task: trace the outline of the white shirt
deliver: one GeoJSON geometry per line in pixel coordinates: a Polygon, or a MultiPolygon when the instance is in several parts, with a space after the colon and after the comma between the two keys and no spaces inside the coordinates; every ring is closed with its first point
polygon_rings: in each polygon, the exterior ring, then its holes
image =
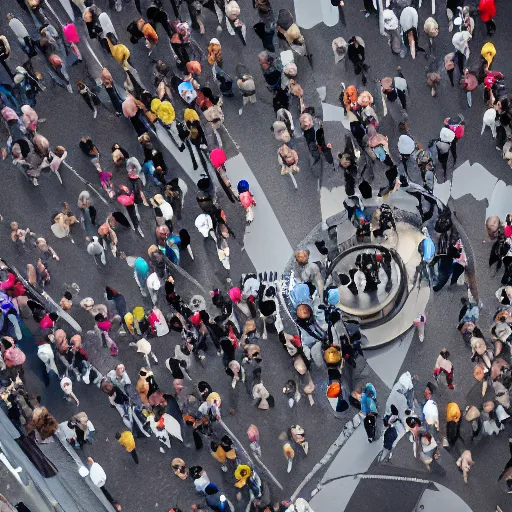
{"type": "Polygon", "coordinates": [[[11,29],[14,33],[19,41],[24,44],[24,41],[23,41],[25,37],[29,37],[29,34],[27,30],[23,24],[19,19],[15,18],[14,18],[9,21],[9,25],[11,29]]]}
{"type": "Polygon", "coordinates": [[[164,201],[159,205],[160,210],[161,208],[162,214],[163,216],[166,221],[171,220],[172,220],[173,216],[173,208],[168,202],[164,201]]]}
{"type": "Polygon", "coordinates": [[[106,474],[103,469],[98,463],[94,462],[89,470],[89,475],[92,481],[96,486],[101,487],[105,485],[106,481],[106,474]]]}

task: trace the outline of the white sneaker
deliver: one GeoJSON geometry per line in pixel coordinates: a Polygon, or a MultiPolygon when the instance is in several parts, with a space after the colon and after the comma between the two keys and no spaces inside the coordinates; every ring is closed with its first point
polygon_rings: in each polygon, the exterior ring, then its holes
{"type": "Polygon", "coordinates": [[[39,184],[37,178],[33,178],[32,181],[33,185],[37,187],[38,185],[39,187],[39,184]]]}
{"type": "Polygon", "coordinates": [[[98,112],[97,109],[94,109],[93,112],[93,118],[96,119],[97,117],[98,112]]]}

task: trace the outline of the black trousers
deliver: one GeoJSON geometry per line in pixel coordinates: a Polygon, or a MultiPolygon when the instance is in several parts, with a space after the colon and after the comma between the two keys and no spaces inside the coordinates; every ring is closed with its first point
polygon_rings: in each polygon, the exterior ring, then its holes
{"type": "Polygon", "coordinates": [[[107,500],[108,500],[110,504],[114,506],[117,505],[117,502],[103,485],[100,489],[104,495],[107,500]]]}
{"type": "Polygon", "coordinates": [[[132,458],[136,464],[139,464],[139,461],[138,456],[135,449],[130,452],[129,452],[132,458]]]}

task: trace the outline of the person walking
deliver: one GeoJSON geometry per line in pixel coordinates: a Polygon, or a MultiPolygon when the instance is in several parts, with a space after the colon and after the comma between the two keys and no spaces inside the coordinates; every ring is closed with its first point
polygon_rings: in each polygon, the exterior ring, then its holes
{"type": "Polygon", "coordinates": [[[398,410],[395,405],[391,405],[391,415],[384,418],[384,422],[386,427],[383,438],[383,449],[379,455],[379,462],[390,462],[392,455],[392,451],[396,443],[398,438],[398,433],[395,424],[398,420],[399,422],[398,410]]]}
{"type": "Polygon", "coordinates": [[[77,81],[77,89],[80,95],[84,100],[88,106],[93,112],[93,118],[96,119],[98,112],[96,106],[100,104],[100,101],[97,95],[91,91],[87,85],[82,81],[77,81]]]}
{"type": "Polygon", "coordinates": [[[450,354],[447,349],[443,348],[441,351],[436,361],[434,370],[433,375],[437,382],[440,374],[443,373],[446,375],[447,384],[449,389],[454,390],[453,379],[453,373],[454,371],[452,362],[449,360],[450,354]]]}
{"type": "Polygon", "coordinates": [[[125,431],[121,433],[117,432],[115,436],[121,446],[123,446],[126,450],[131,456],[136,464],[139,464],[138,454],[137,456],[135,441],[132,432],[128,431],[125,431]]]}
{"type": "Polygon", "coordinates": [[[365,62],[365,45],[364,41],[361,37],[357,36],[353,36],[348,43],[347,54],[348,58],[352,63],[354,67],[354,73],[357,75],[361,74],[363,87],[367,84],[366,72],[368,71],[369,67],[365,62]]]}
{"type": "Polygon", "coordinates": [[[106,479],[106,474],[101,465],[96,462],[89,456],[87,460],[89,467],[89,476],[94,484],[95,485],[100,488],[101,491],[105,497],[114,508],[115,510],[120,512],[122,510],[121,506],[112,496],[105,487],[106,479]]]}
{"type": "Polygon", "coordinates": [[[483,21],[486,27],[487,31],[487,36],[492,37],[496,30],[496,25],[493,18],[496,16],[496,7],[495,0],[480,0],[478,8],[481,20],[483,21]]]}
{"type": "Polygon", "coordinates": [[[13,80],[15,75],[10,68],[6,62],[9,57],[11,52],[9,43],[7,39],[4,35],[0,35],[0,63],[4,68],[8,75],[13,80]]]}

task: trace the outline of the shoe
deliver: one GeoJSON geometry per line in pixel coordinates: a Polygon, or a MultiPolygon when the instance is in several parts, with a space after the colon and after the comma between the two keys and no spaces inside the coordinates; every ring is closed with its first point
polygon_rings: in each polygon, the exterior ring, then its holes
{"type": "Polygon", "coordinates": [[[369,18],[371,14],[369,13],[371,12],[365,12],[365,18],[369,18]]]}
{"type": "Polygon", "coordinates": [[[33,185],[37,187],[38,185],[39,187],[39,184],[37,178],[33,178],[32,181],[33,185]]]}
{"type": "Polygon", "coordinates": [[[452,390],[456,388],[455,387],[453,384],[448,384],[448,389],[452,390]]]}
{"type": "Polygon", "coordinates": [[[239,110],[239,115],[242,115],[243,111],[243,110],[241,107],[239,110]]]}
{"type": "Polygon", "coordinates": [[[182,152],[186,149],[186,147],[183,143],[182,146],[179,147],[179,151],[182,152]]]}
{"type": "Polygon", "coordinates": [[[93,114],[93,118],[96,119],[97,117],[98,111],[95,109],[94,108],[93,114]]]}

